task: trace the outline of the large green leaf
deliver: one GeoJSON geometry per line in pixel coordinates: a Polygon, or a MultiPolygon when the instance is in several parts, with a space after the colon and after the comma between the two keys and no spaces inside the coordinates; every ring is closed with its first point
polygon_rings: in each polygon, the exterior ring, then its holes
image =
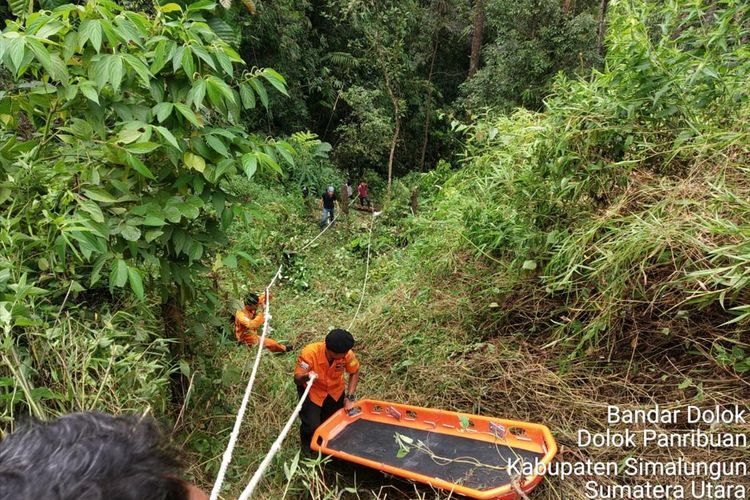
{"type": "Polygon", "coordinates": [[[83,49],[87,41],[90,41],[93,48],[99,53],[101,49],[103,34],[102,26],[100,21],[96,19],[87,19],[81,22],[79,30],[79,47],[83,49]]]}
{"type": "Polygon", "coordinates": [[[121,259],[117,259],[110,273],[109,278],[109,284],[110,288],[118,287],[120,288],[124,286],[127,282],[128,278],[128,267],[125,261],[121,259]]]}
{"type": "Polygon", "coordinates": [[[141,276],[139,271],[132,267],[128,267],[127,271],[128,273],[128,279],[132,290],[139,299],[144,299],[144,288],[141,276]]]}

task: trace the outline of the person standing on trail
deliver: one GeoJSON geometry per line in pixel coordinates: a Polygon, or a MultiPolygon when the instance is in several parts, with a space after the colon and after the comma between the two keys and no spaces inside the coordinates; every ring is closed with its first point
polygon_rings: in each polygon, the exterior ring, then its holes
{"type": "Polygon", "coordinates": [[[358,186],[357,190],[360,203],[360,206],[364,206],[366,204],[369,208],[370,202],[368,196],[368,185],[363,179],[358,186]]]}
{"type": "MultiPolygon", "coordinates": [[[[246,298],[244,308],[235,312],[235,334],[238,342],[248,345],[257,345],[261,337],[257,333],[257,329],[264,324],[265,318],[263,312],[257,312],[258,305],[264,306],[266,302],[266,297],[264,292],[259,298],[257,294],[251,293],[246,298]]],[[[283,353],[290,350],[288,345],[283,345],[274,340],[269,338],[264,338],[264,347],[270,351],[276,353],[283,353]]]]}
{"type": "Polygon", "coordinates": [[[320,223],[320,229],[324,228],[328,224],[332,224],[335,218],[334,214],[335,198],[335,191],[333,186],[329,186],[321,198],[320,207],[322,210],[322,217],[320,223]]]}
{"type": "Polygon", "coordinates": [[[351,180],[347,180],[346,184],[347,194],[348,199],[352,199],[353,197],[354,190],[351,184],[351,180]]]}
{"type": "Polygon", "coordinates": [[[352,349],[355,341],[350,332],[342,329],[333,329],[327,335],[324,342],[311,343],[303,348],[297,362],[294,373],[294,380],[300,398],[304,392],[305,386],[313,373],[317,376],[313,383],[307,399],[303,403],[300,413],[300,433],[301,445],[304,452],[311,453],[310,447],[314,433],[321,424],[342,407],[349,410],[353,407],[358,380],[360,364],[352,349]],[[345,372],[349,374],[348,385],[345,386],[344,377],[345,372]]]}

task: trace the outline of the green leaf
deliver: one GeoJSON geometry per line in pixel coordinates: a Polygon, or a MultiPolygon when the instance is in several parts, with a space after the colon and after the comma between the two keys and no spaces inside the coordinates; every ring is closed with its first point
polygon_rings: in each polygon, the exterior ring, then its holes
{"type": "Polygon", "coordinates": [[[25,54],[25,39],[22,37],[7,39],[6,51],[9,56],[15,72],[17,74],[19,73],[25,54]]]}
{"type": "Polygon", "coordinates": [[[286,88],[286,82],[282,75],[270,68],[266,68],[262,70],[261,75],[270,83],[281,93],[286,96],[288,95],[286,88]]]}
{"type": "Polygon", "coordinates": [[[206,164],[204,158],[200,156],[196,155],[188,151],[183,154],[183,160],[186,166],[191,169],[195,170],[202,173],[205,169],[206,164]]]}
{"type": "Polygon", "coordinates": [[[262,164],[267,166],[279,174],[283,173],[281,166],[269,155],[261,152],[256,153],[262,164]]]}
{"type": "Polygon", "coordinates": [[[230,157],[229,151],[222,141],[217,137],[213,135],[205,136],[206,143],[215,151],[219,154],[227,158],[230,157]]]}
{"type": "Polygon", "coordinates": [[[110,289],[116,287],[121,288],[125,285],[128,279],[128,267],[124,260],[118,258],[110,273],[109,280],[110,289]]]}
{"type": "Polygon", "coordinates": [[[294,161],[293,154],[294,150],[287,142],[281,141],[275,144],[276,149],[281,155],[289,165],[294,166],[294,161]]]}
{"type": "Polygon", "coordinates": [[[225,54],[223,50],[218,49],[214,54],[220,65],[226,74],[228,76],[232,77],[234,73],[234,69],[233,68],[231,59],[225,54]]]}
{"type": "Polygon", "coordinates": [[[142,300],[144,297],[144,288],[141,276],[138,270],[132,267],[128,267],[127,271],[128,273],[128,279],[132,290],[138,298],[142,300]]]}
{"type": "Polygon", "coordinates": [[[172,146],[177,149],[182,150],[177,140],[173,134],[166,128],[161,126],[154,126],[153,128],[172,146]]]}
{"type": "Polygon", "coordinates": [[[252,178],[257,169],[258,158],[255,153],[250,152],[243,155],[241,160],[244,172],[248,178],[252,178]]]}
{"type": "Polygon", "coordinates": [[[204,126],[200,122],[197,116],[187,105],[180,103],[175,103],[174,105],[178,112],[197,128],[201,128],[204,126]]]}
{"type": "Polygon", "coordinates": [[[109,72],[109,80],[115,93],[119,92],[120,87],[124,73],[123,63],[123,59],[118,55],[114,55],[109,57],[109,62],[108,66],[109,72]]]}
{"type": "Polygon", "coordinates": [[[151,171],[140,159],[133,155],[125,151],[125,160],[128,166],[129,166],[135,170],[140,174],[145,177],[153,180],[155,177],[151,171]]]}
{"type": "Polygon", "coordinates": [[[158,7],[158,10],[162,12],[163,13],[167,13],[177,11],[183,12],[181,6],[175,3],[169,3],[158,7]]]}
{"type": "Polygon", "coordinates": [[[160,144],[152,142],[139,142],[141,143],[136,143],[125,146],[125,148],[128,152],[136,154],[145,154],[149,153],[158,148],[160,144]]]}
{"type": "Polygon", "coordinates": [[[145,238],[146,242],[150,243],[157,239],[159,237],[165,233],[163,231],[159,229],[154,229],[156,230],[150,230],[145,233],[145,238]]]}
{"type": "Polygon", "coordinates": [[[157,119],[160,123],[164,122],[170,115],[174,107],[173,103],[167,102],[163,102],[156,105],[152,108],[152,112],[156,115],[157,119]]]}
{"type": "Polygon", "coordinates": [[[105,219],[100,207],[95,203],[89,200],[83,200],[79,203],[79,207],[90,215],[93,220],[100,223],[104,223],[105,219]]]}
{"type": "Polygon", "coordinates": [[[122,128],[117,137],[117,142],[123,144],[129,144],[134,142],[141,138],[143,132],[136,127],[126,127],[128,126],[122,128]]]}
{"type": "Polygon", "coordinates": [[[123,58],[128,64],[138,75],[146,88],[150,88],[150,82],[153,76],[144,62],[140,59],[130,54],[123,54],[123,58]]]}
{"type": "Polygon", "coordinates": [[[123,238],[128,241],[137,241],[141,235],[141,231],[137,227],[130,225],[124,225],[120,233],[123,238]]]}
{"type": "Polygon", "coordinates": [[[206,91],[206,81],[202,78],[197,78],[194,82],[190,91],[188,92],[186,101],[188,105],[194,105],[195,109],[198,110],[201,108],[206,91]]]}
{"type": "Polygon", "coordinates": [[[187,11],[192,12],[203,10],[212,10],[216,7],[216,3],[211,0],[200,0],[200,1],[187,5],[187,11]]]}
{"type": "Polygon", "coordinates": [[[98,93],[94,83],[87,80],[87,81],[81,83],[80,88],[81,93],[87,98],[95,103],[99,104],[98,93]]]}
{"type": "Polygon", "coordinates": [[[468,429],[470,425],[470,423],[469,418],[463,415],[461,415],[457,418],[459,418],[459,422],[462,429],[468,429]]]}
{"type": "Polygon", "coordinates": [[[190,46],[185,46],[182,52],[181,61],[181,66],[183,70],[189,79],[193,80],[195,72],[195,66],[190,46]]]}
{"type": "Polygon", "coordinates": [[[168,60],[167,55],[167,41],[161,40],[157,45],[154,51],[154,55],[150,69],[151,73],[155,75],[162,69],[168,60]]]}
{"type": "Polygon", "coordinates": [[[193,53],[215,71],[217,69],[213,59],[206,49],[199,45],[192,45],[191,48],[193,53]]]}
{"type": "Polygon", "coordinates": [[[87,19],[82,21],[79,30],[79,45],[82,51],[87,40],[90,40],[92,46],[98,54],[100,52],[102,41],[102,26],[99,20],[95,19],[87,19]]]}
{"type": "Polygon", "coordinates": [[[256,105],[255,93],[253,91],[245,82],[240,85],[240,95],[243,107],[246,109],[254,109],[256,105]]]}
{"type": "Polygon", "coordinates": [[[269,103],[267,93],[265,87],[257,79],[253,79],[248,82],[253,88],[260,99],[263,106],[267,109],[269,103]]]}
{"type": "Polygon", "coordinates": [[[144,220],[143,223],[144,226],[159,227],[166,225],[166,223],[164,219],[160,217],[153,215],[147,215],[144,220]]]}
{"type": "Polygon", "coordinates": [[[84,194],[90,199],[96,201],[100,202],[107,203],[115,202],[117,200],[111,194],[101,189],[96,189],[91,188],[87,189],[83,189],[84,194]]]}

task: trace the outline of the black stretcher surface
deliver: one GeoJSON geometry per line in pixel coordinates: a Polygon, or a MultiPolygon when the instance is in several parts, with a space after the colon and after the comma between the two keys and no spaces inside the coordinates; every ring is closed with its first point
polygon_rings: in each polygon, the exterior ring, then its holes
{"type": "Polygon", "coordinates": [[[506,470],[500,470],[482,465],[487,464],[493,467],[504,467],[517,459],[534,463],[538,459],[542,459],[542,454],[478,440],[366,420],[359,419],[347,425],[337,436],[328,441],[327,447],[336,451],[341,451],[363,458],[430,477],[435,477],[456,484],[479,490],[487,490],[507,484],[511,481],[510,476],[506,470]],[[396,440],[396,433],[412,438],[414,442],[408,454],[398,459],[399,446],[396,440]],[[418,441],[422,441],[436,457],[415,448],[418,441]],[[470,460],[477,463],[464,463],[470,460]]]}

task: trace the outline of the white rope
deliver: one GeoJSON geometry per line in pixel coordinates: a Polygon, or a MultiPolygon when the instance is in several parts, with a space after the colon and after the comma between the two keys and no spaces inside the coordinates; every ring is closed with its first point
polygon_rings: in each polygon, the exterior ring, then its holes
{"type": "Polygon", "coordinates": [[[311,374],[304,392],[292,414],[278,437],[271,447],[268,453],[259,466],[257,470],[247,486],[240,496],[238,500],[248,500],[257,486],[265,471],[268,467],[271,461],[280,448],[282,443],[289,431],[292,425],[299,414],[312,386],[313,382],[317,376],[315,374],[311,374]]]}
{"type": "MultiPolygon", "coordinates": [[[[218,495],[236,443],[259,365],[268,328],[270,317],[270,290],[281,273],[282,266],[280,266],[266,289],[265,315],[262,333],[258,343],[258,349],[252,371],[234,426],[227,448],[224,453],[221,467],[210,496],[210,500],[218,500],[218,495]]],[[[266,456],[248,485],[241,495],[239,500],[247,500],[253,492],[272,459],[278,451],[291,426],[301,410],[302,405],[307,397],[316,376],[312,375],[298,404],[282,431],[266,456]]],[[[348,328],[350,328],[359,313],[363,300],[369,274],[369,267],[371,251],[371,243],[374,220],[381,212],[373,212],[369,232],[366,272],[362,290],[362,296],[353,319],[348,328]]],[[[305,250],[329,229],[338,216],[336,214],[329,224],[314,238],[301,248],[298,252],[305,250]]]]}
{"type": "Polygon", "coordinates": [[[227,448],[224,453],[220,470],[210,496],[210,500],[217,500],[224,478],[227,468],[231,460],[234,447],[236,443],[249,399],[250,394],[255,380],[262,353],[264,349],[264,342],[266,337],[270,315],[270,289],[281,274],[282,265],[278,269],[265,291],[265,304],[264,321],[262,333],[258,343],[258,348],[252,371],[234,426],[227,448]]]}
{"type": "MultiPolygon", "coordinates": [[[[328,223],[324,229],[316,236],[297,251],[297,252],[301,252],[309,247],[313,243],[324,233],[328,230],[338,217],[340,213],[340,209],[339,208],[330,223],[328,223]]],[[[348,203],[349,208],[354,202],[354,200],[353,200],[348,203]]]]}
{"type": "Polygon", "coordinates": [[[363,283],[361,295],[359,303],[355,313],[347,329],[347,330],[351,330],[352,326],[354,323],[358,315],[364,300],[367,282],[368,281],[371,250],[372,233],[375,219],[381,212],[373,212],[369,232],[368,245],[367,252],[366,271],[363,283]]]}

